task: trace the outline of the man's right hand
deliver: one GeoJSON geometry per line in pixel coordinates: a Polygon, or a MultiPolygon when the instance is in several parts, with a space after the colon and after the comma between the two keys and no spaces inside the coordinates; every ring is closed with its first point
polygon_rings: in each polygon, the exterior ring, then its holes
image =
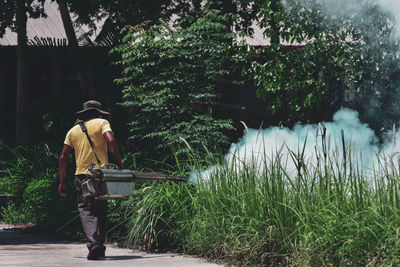
{"type": "Polygon", "coordinates": [[[66,186],[64,180],[64,175],[66,171],[67,165],[67,159],[69,155],[72,151],[72,147],[68,146],[69,145],[64,144],[62,151],[59,158],[59,175],[60,180],[58,188],[58,192],[60,196],[64,197],[67,195],[66,192],[66,186]]]}
{"type": "Polygon", "coordinates": [[[58,187],[58,191],[59,195],[63,197],[67,196],[66,191],[66,186],[63,182],[62,184],[60,183],[58,187]]]}

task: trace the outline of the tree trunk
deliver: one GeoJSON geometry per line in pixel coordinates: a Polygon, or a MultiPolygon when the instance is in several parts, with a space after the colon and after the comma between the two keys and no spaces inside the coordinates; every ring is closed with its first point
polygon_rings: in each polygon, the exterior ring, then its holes
{"type": "MultiPolygon", "coordinates": [[[[68,40],[68,44],[71,49],[73,54],[76,54],[76,52],[79,46],[70,15],[67,4],[66,4],[65,0],[59,0],[57,1],[60,11],[60,13],[63,24],[64,29],[68,40]]],[[[82,91],[84,95],[91,97],[95,96],[94,95],[94,89],[88,82],[83,75],[78,69],[76,74],[82,91]]]]}
{"type": "MultiPolygon", "coordinates": [[[[2,138],[6,139],[6,130],[8,130],[3,126],[8,125],[6,123],[5,117],[6,111],[5,89],[6,87],[5,84],[5,63],[4,61],[0,61],[0,125],[4,125],[2,126],[4,127],[0,127],[0,139],[2,138]]],[[[1,52],[0,50],[0,58],[4,57],[3,52],[1,52]]]]}
{"type": "Polygon", "coordinates": [[[69,12],[66,2],[63,0],[59,0],[57,1],[60,11],[60,13],[64,28],[68,41],[70,47],[76,49],[74,48],[78,48],[78,43],[69,12]]]}
{"type": "MultiPolygon", "coordinates": [[[[280,31],[279,27],[276,22],[274,18],[276,16],[272,15],[271,20],[270,26],[273,32],[270,38],[271,38],[271,44],[280,44],[280,31]]],[[[271,9],[273,12],[273,14],[279,14],[280,10],[278,1],[281,1],[279,0],[273,0],[271,3],[271,9]]]]}
{"type": "Polygon", "coordinates": [[[53,55],[52,58],[52,85],[53,89],[52,91],[55,95],[59,96],[61,93],[61,72],[59,58],[55,55],[53,55]]]}
{"type": "Polygon", "coordinates": [[[15,136],[16,140],[16,144],[23,144],[27,142],[28,136],[28,128],[26,118],[26,112],[28,104],[28,93],[26,81],[26,77],[27,37],[27,32],[26,28],[27,22],[26,8],[26,4],[25,0],[17,0],[16,5],[16,14],[17,36],[17,83],[16,106],[16,131],[15,136]]]}

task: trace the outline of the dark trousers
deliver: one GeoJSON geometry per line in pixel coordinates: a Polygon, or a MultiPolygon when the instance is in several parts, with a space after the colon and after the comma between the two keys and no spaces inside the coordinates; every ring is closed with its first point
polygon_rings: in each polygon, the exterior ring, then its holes
{"type": "Polygon", "coordinates": [[[81,187],[80,185],[82,180],[86,179],[86,175],[75,175],[75,187],[78,193],[78,209],[80,216],[82,224],[83,229],[85,233],[87,240],[87,246],[90,252],[92,247],[96,246],[104,248],[104,244],[107,230],[107,224],[106,220],[107,214],[107,200],[99,200],[92,197],[83,197],[81,187]]]}

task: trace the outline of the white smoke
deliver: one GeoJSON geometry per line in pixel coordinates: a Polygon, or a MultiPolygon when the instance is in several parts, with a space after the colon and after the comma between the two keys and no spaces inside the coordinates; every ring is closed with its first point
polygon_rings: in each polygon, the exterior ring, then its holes
{"type": "MultiPolygon", "coordinates": [[[[251,167],[258,172],[262,172],[267,165],[279,155],[281,161],[284,165],[284,169],[291,175],[296,175],[296,167],[295,162],[291,156],[292,152],[297,155],[304,154],[303,158],[308,166],[317,167],[322,158],[325,151],[328,157],[333,158],[340,163],[345,162],[345,154],[352,157],[353,167],[355,163],[359,169],[366,173],[370,172],[379,165],[379,158],[389,158],[400,150],[400,143],[393,144],[393,137],[388,134],[388,141],[385,146],[380,148],[378,144],[378,139],[371,128],[366,124],[361,122],[356,111],[344,108],[334,114],[332,122],[317,124],[296,125],[293,129],[278,127],[273,127],[266,129],[251,129],[245,130],[243,137],[236,143],[232,144],[224,159],[225,166],[235,166],[241,170],[244,166],[251,167]],[[325,141],[325,149],[322,139],[324,126],[326,128],[325,141]],[[344,138],[342,140],[342,130],[344,138]],[[346,153],[342,153],[345,149],[346,153]]],[[[197,171],[193,171],[190,176],[192,181],[196,181],[199,174],[206,181],[218,168],[214,166],[202,172],[197,171]]],[[[338,168],[344,168],[343,164],[338,168]]]]}
{"type": "MultiPolygon", "coordinates": [[[[383,26],[381,25],[374,25],[373,17],[370,17],[370,12],[372,8],[377,7],[385,13],[389,15],[387,22],[387,27],[392,28],[393,26],[392,37],[399,41],[400,37],[400,11],[400,0],[310,0],[296,0],[306,8],[312,8],[317,2],[322,11],[329,16],[329,22],[335,24],[335,19],[339,26],[340,21],[351,21],[354,23],[363,24],[367,24],[370,28],[383,26]]],[[[373,39],[377,36],[368,36],[373,39]]]]}
{"type": "Polygon", "coordinates": [[[393,37],[397,40],[399,40],[400,38],[400,12],[399,14],[400,6],[400,1],[398,0],[377,0],[376,3],[383,11],[387,12],[392,15],[394,19],[391,23],[393,24],[394,29],[393,33],[393,37]]]}
{"type": "MultiPolygon", "coordinates": [[[[368,36],[368,40],[376,39],[376,31],[372,30],[368,31],[370,29],[377,29],[379,33],[379,27],[382,27],[381,22],[374,21],[374,16],[371,16],[371,10],[376,7],[388,15],[386,22],[387,23],[386,27],[393,30],[390,36],[396,40],[400,40],[400,11],[400,0],[295,0],[294,2],[300,3],[303,8],[311,10],[318,7],[319,11],[318,14],[323,14],[327,24],[332,24],[341,27],[341,26],[348,27],[342,24],[350,23],[364,26],[367,30],[362,32],[357,32],[357,35],[362,34],[368,36]]],[[[284,6],[288,11],[291,9],[289,4],[284,1],[284,6]]],[[[347,41],[351,41],[352,37],[349,35],[347,41]]],[[[292,16],[296,16],[296,14],[289,14],[292,16]]]]}

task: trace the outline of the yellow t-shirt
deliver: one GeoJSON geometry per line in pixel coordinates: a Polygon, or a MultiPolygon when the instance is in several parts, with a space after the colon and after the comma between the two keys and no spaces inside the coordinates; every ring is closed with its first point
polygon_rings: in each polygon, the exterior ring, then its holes
{"type": "MultiPolygon", "coordinates": [[[[99,168],[95,155],[92,149],[85,133],[81,129],[79,123],[69,130],[63,143],[73,148],[75,152],[76,166],[76,170],[75,175],[82,174],[88,174],[92,163],[96,164],[96,167],[99,168]]],[[[91,140],[93,144],[95,152],[101,163],[101,164],[108,163],[107,142],[103,135],[106,131],[112,131],[110,125],[108,121],[104,119],[96,118],[84,122],[91,140]]]]}

